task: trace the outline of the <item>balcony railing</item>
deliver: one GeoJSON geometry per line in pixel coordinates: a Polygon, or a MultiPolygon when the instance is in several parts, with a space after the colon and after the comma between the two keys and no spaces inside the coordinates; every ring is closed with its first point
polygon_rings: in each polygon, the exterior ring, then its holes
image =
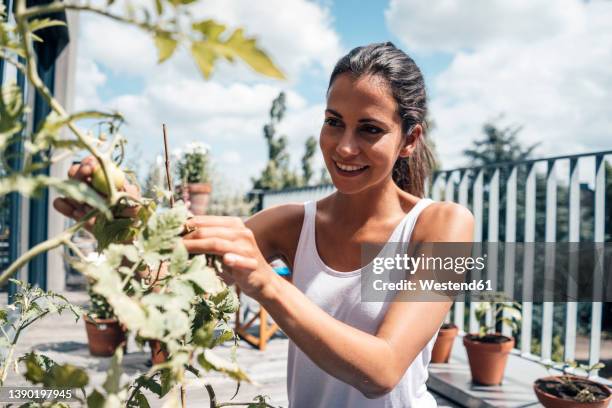
{"type": "MultiPolygon", "coordinates": [[[[606,161],[612,150],[589,153],[501,163],[439,171],[435,173],[427,187],[427,195],[436,200],[454,201],[470,209],[475,217],[474,242],[610,242],[611,211],[606,211],[606,195],[611,193],[612,166],[606,161]]],[[[556,305],[552,302],[535,303],[524,301],[522,305],[522,320],[515,353],[527,359],[548,362],[553,359],[553,333],[560,330],[553,326],[555,313],[564,313],[563,348],[563,360],[575,360],[577,334],[579,327],[578,306],[589,309],[590,321],[587,327],[589,343],[588,361],[590,366],[600,360],[601,351],[603,307],[602,302],[592,302],[588,305],[568,301],[556,305]],[[534,324],[535,311],[539,319],[536,334],[534,324]],[[534,352],[534,343],[539,346],[539,353],[534,352]]],[[[264,193],[262,203],[264,208],[279,204],[319,199],[333,192],[334,186],[316,186],[264,193]]],[[[496,268],[487,268],[488,277],[498,289],[511,294],[515,283],[515,261],[511,251],[505,251],[502,263],[496,268]],[[498,270],[504,280],[498,281],[498,270]]],[[[476,302],[461,302],[457,301],[449,317],[463,333],[477,331],[478,323],[475,317],[476,302]]],[[[534,281],[527,278],[521,281],[522,299],[529,299],[534,289],[534,281]]],[[[527,254],[523,258],[522,271],[533,270],[535,253],[527,254]]],[[[601,286],[596,286],[595,290],[604,290],[601,286]]],[[[523,277],[534,276],[524,272],[523,277]]],[[[504,328],[505,335],[510,329],[504,328]]]]}

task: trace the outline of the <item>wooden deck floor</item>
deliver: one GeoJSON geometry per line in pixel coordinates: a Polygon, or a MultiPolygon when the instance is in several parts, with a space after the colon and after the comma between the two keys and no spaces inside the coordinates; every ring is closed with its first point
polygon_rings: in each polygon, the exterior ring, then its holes
{"type": "MultiPolygon", "coordinates": [[[[26,332],[20,340],[18,352],[22,353],[35,350],[46,355],[59,362],[68,362],[87,369],[90,374],[90,383],[96,385],[102,384],[110,358],[90,357],[87,346],[87,340],[83,321],[75,322],[73,317],[68,314],[46,318],[26,332]]],[[[270,341],[267,349],[263,353],[241,341],[236,351],[237,361],[245,369],[256,384],[241,384],[239,391],[233,401],[251,401],[258,394],[269,395],[272,405],[288,407],[286,388],[286,364],[288,340],[281,334],[270,341]]],[[[139,350],[131,340],[124,360],[125,380],[148,370],[149,350],[139,350]]],[[[207,377],[217,393],[218,401],[228,401],[236,391],[236,383],[220,374],[212,373],[207,377]]],[[[201,383],[196,381],[187,388],[187,402],[189,407],[208,407],[208,396],[201,383]]],[[[84,292],[69,292],[68,295],[72,302],[84,305],[88,299],[84,292]]],[[[220,355],[229,358],[233,349],[229,346],[222,346],[214,350],[220,355]]],[[[25,384],[20,377],[11,372],[7,385],[25,384]]],[[[435,396],[441,406],[456,406],[439,396],[435,396]]],[[[157,407],[163,404],[150,397],[151,406],[157,407]]]]}

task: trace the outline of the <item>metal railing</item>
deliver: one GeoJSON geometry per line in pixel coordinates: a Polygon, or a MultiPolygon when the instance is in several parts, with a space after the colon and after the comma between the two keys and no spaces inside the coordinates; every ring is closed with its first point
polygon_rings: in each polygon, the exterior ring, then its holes
{"type": "MultiPolygon", "coordinates": [[[[606,164],[606,156],[612,155],[612,150],[589,153],[535,159],[445,170],[436,172],[427,187],[427,195],[436,200],[454,201],[470,209],[475,217],[474,242],[577,242],[581,241],[600,242],[610,241],[610,219],[606,220],[606,171],[612,173],[612,166],[606,164]]],[[[553,357],[553,316],[561,307],[565,317],[563,358],[574,361],[578,326],[578,302],[565,302],[556,305],[552,302],[535,303],[524,301],[522,305],[522,318],[517,353],[526,358],[549,362],[553,357]],[[537,309],[540,318],[538,332],[534,337],[534,313],[537,309]],[[534,343],[539,344],[540,353],[533,353],[534,343]]],[[[335,187],[329,185],[270,192],[264,192],[262,203],[264,208],[288,202],[302,202],[321,198],[333,192],[335,187]]],[[[589,346],[588,361],[591,366],[600,360],[602,335],[602,302],[590,302],[589,346]]],[[[508,251],[499,267],[487,268],[492,283],[506,293],[512,293],[515,280],[512,253],[508,251]],[[503,281],[499,282],[497,274],[490,271],[503,270],[503,281]]],[[[475,316],[476,302],[466,303],[457,301],[450,317],[463,333],[477,331],[478,325],[475,316]]],[[[522,299],[528,299],[534,290],[532,278],[522,281],[522,299]]],[[[522,266],[523,270],[533,270],[535,254],[526,252],[522,266]]],[[[533,276],[525,272],[523,276],[533,276]]],[[[504,328],[505,335],[510,331],[504,328]]]]}

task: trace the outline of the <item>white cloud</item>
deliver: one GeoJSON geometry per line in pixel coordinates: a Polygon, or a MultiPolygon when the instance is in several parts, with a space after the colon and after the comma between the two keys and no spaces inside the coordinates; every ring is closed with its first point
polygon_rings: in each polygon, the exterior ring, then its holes
{"type": "Polygon", "coordinates": [[[75,109],[80,110],[89,109],[98,107],[101,105],[101,101],[97,91],[97,88],[103,85],[106,81],[106,77],[99,69],[95,62],[90,59],[79,57],[77,59],[77,68],[75,81],[77,85],[77,91],[75,97],[75,109]]]}
{"type": "Polygon", "coordinates": [[[525,126],[519,137],[526,143],[541,142],[537,155],[567,154],[610,148],[609,136],[612,123],[609,108],[612,104],[612,72],[609,68],[612,64],[612,2],[581,2],[577,0],[564,0],[560,3],[535,1],[504,2],[500,1],[466,3],[450,0],[429,5],[431,10],[423,10],[414,1],[393,2],[386,14],[392,28],[402,16],[407,20],[401,30],[395,31],[409,49],[454,50],[454,56],[450,65],[428,84],[434,91],[435,96],[430,106],[437,127],[434,132],[437,147],[445,168],[463,164],[458,153],[482,134],[481,129],[483,122],[504,113],[507,122],[525,126]],[[421,25],[428,25],[436,29],[435,35],[428,39],[421,25]],[[450,10],[455,10],[458,29],[449,22],[450,10]],[[499,23],[499,27],[483,23],[490,20],[499,23]],[[405,14],[410,5],[412,13],[405,14]],[[460,12],[459,3],[464,7],[460,12]]]}
{"type": "Polygon", "coordinates": [[[560,0],[553,2],[546,0],[472,0],[468,2],[456,0],[439,0],[427,2],[416,0],[392,0],[385,14],[390,30],[400,37],[410,49],[429,52],[436,51],[454,52],[463,49],[473,49],[488,45],[498,45],[505,42],[514,43],[530,42],[580,28],[585,22],[582,18],[582,6],[577,0],[560,0]]]}
{"type": "Polygon", "coordinates": [[[254,8],[247,0],[202,1],[202,10],[195,10],[204,18],[216,18],[230,29],[244,26],[246,35],[256,36],[258,43],[287,75],[289,80],[284,82],[266,79],[254,74],[243,62],[233,65],[223,62],[216,65],[212,80],[204,81],[186,49],[182,48],[167,62],[158,67],[152,40],[140,32],[106,19],[88,16],[82,20],[79,47],[82,63],[79,68],[103,66],[118,77],[139,79],[144,84],[139,93],[121,94],[121,89],[111,81],[91,83],[83,88],[77,87],[77,99],[86,100],[91,90],[103,85],[112,88],[105,95],[119,95],[103,102],[105,108],[117,109],[124,114],[128,122],[124,130],[133,150],[136,146],[143,151],[142,162],[151,162],[161,150],[161,122],[167,123],[172,147],[177,148],[197,139],[211,145],[213,158],[228,179],[248,188],[249,176],[254,175],[264,166],[267,152],[262,127],[266,123],[271,102],[281,90],[286,90],[288,107],[282,130],[291,137],[290,151],[301,157],[304,141],[309,134],[318,135],[320,124],[314,113],[323,109],[319,106],[312,106],[292,88],[307,70],[310,78],[318,72],[325,77],[342,52],[338,36],[332,27],[332,20],[327,7],[304,0],[268,0],[254,8]]]}

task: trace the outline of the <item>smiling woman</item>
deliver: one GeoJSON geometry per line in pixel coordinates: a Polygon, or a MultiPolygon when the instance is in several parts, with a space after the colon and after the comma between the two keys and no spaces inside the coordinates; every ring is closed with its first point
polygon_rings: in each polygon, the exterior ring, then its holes
{"type": "Polygon", "coordinates": [[[426,302],[401,302],[392,293],[387,302],[365,302],[361,300],[362,246],[369,243],[384,243],[389,257],[405,253],[408,242],[466,242],[472,239],[473,219],[469,211],[453,203],[437,203],[423,197],[424,181],[431,168],[431,155],[425,143],[426,96],[422,75],[412,59],[389,42],[356,48],[339,61],[331,76],[324,121],[320,135],[320,144],[325,161],[337,191],[324,199],[302,205],[283,205],[264,210],[245,221],[221,217],[197,217],[191,220],[194,231],[184,237],[186,246],[191,253],[215,253],[221,255],[229,276],[244,292],[260,302],[289,337],[288,387],[291,408],[318,408],[431,407],[437,404],[426,388],[427,368],[435,335],[451,305],[449,298],[426,302]],[[293,285],[275,274],[267,261],[280,257],[292,269],[293,285]]]}

